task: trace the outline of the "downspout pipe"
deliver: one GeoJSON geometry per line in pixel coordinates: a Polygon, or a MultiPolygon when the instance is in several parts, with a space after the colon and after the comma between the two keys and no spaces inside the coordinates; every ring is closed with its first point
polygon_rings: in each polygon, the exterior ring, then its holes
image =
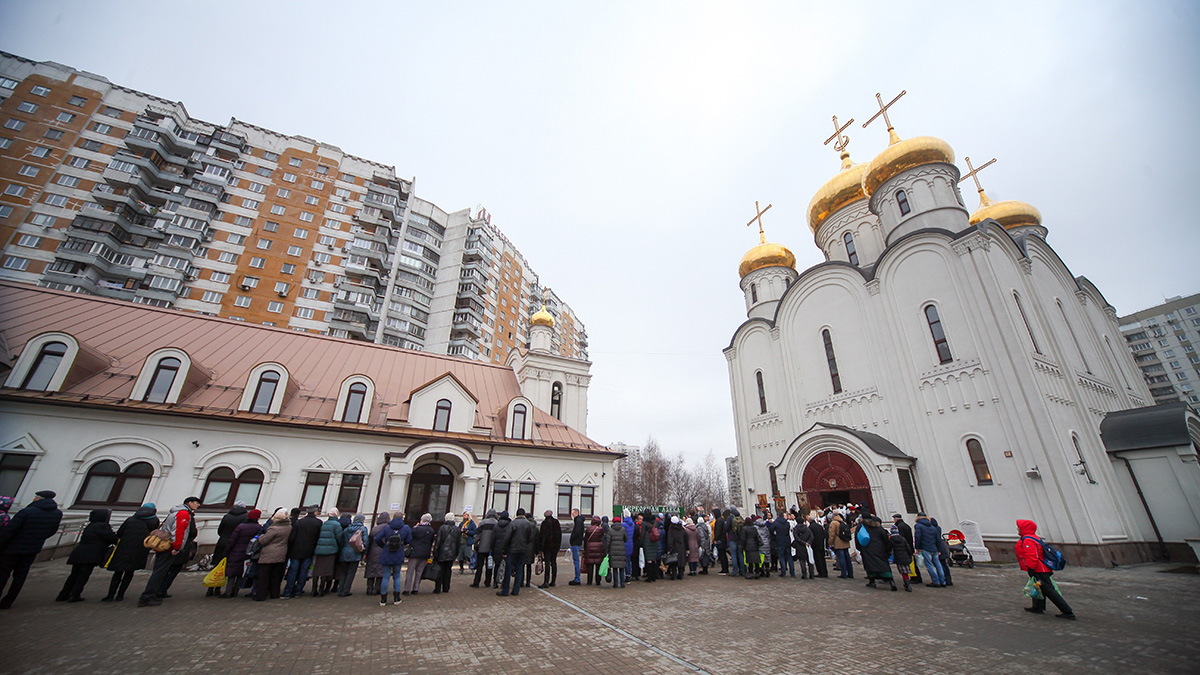
{"type": "Polygon", "coordinates": [[[377,489],[377,494],[375,499],[374,508],[372,515],[372,526],[377,525],[376,519],[378,518],[379,508],[379,504],[381,497],[383,480],[390,462],[392,454],[391,452],[385,452],[377,489]]]}

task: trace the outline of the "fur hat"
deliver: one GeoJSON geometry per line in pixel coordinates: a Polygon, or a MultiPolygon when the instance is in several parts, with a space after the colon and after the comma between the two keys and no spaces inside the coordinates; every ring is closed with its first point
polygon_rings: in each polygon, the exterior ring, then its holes
{"type": "Polygon", "coordinates": [[[548,509],[544,512],[544,517],[547,518],[551,518],[553,515],[553,511],[548,509]]]}
{"type": "Polygon", "coordinates": [[[257,509],[253,509],[247,512],[247,520],[258,520],[261,516],[261,511],[257,509]]]}

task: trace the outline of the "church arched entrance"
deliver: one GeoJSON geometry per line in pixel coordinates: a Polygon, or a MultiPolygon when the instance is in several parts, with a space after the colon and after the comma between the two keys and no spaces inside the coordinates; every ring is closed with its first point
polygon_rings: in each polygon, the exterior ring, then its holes
{"type": "Polygon", "coordinates": [[[875,513],[871,493],[871,489],[866,474],[860,465],[849,455],[836,451],[824,451],[814,456],[804,469],[802,479],[802,489],[807,493],[809,505],[815,508],[850,503],[865,505],[868,513],[875,513]]]}
{"type": "Polygon", "coordinates": [[[433,517],[433,525],[435,529],[440,526],[450,506],[455,478],[454,473],[448,468],[437,463],[428,463],[417,468],[411,475],[405,509],[405,521],[411,526],[417,525],[423,513],[430,513],[433,517]]]}

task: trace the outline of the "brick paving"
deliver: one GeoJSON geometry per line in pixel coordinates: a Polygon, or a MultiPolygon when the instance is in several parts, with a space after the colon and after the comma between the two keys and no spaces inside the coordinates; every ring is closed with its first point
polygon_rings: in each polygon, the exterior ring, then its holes
{"type": "MultiPolygon", "coordinates": [[[[93,575],[82,604],[52,602],[69,566],[56,561],[36,565],[14,609],[0,613],[0,673],[173,673],[205,671],[240,673],[691,673],[694,667],[709,673],[938,673],[1117,672],[1194,673],[1200,660],[1200,575],[1162,573],[1164,566],[1149,565],[1109,570],[1070,568],[1056,576],[1080,619],[1073,623],[1021,611],[1025,575],[1012,566],[955,570],[953,589],[917,588],[912,594],[864,588],[862,580],[743,580],[710,575],[648,585],[633,581],[625,590],[564,585],[549,591],[595,618],[530,587],[514,600],[466,586],[470,577],[454,576],[451,594],[409,596],[400,607],[379,608],[377,598],[363,596],[361,578],[354,596],[259,602],[205,598],[198,573],[182,574],[162,607],[137,609],[133,602],[99,603],[110,575],[102,570],[93,575]]],[[[139,573],[130,594],[140,591],[148,573],[139,573]]]]}

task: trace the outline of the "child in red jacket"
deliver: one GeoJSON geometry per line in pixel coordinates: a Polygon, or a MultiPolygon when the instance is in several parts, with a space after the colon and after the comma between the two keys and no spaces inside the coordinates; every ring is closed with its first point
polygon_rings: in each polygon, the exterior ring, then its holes
{"type": "Polygon", "coordinates": [[[1016,524],[1020,537],[1014,548],[1021,569],[1027,571],[1029,576],[1037,580],[1041,592],[1040,597],[1034,598],[1032,607],[1024,608],[1031,613],[1044,614],[1048,598],[1062,612],[1055,617],[1071,620],[1076,618],[1071,608],[1058,591],[1051,579],[1053,571],[1044,564],[1044,554],[1040,538],[1036,537],[1037,524],[1029,520],[1017,520],[1016,524]]]}

